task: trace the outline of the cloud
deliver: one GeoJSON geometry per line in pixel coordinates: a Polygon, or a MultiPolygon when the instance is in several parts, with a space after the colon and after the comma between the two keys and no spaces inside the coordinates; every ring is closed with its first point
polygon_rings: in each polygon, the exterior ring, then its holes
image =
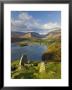
{"type": "Polygon", "coordinates": [[[51,29],[56,28],[60,28],[60,25],[58,23],[54,23],[50,22],[43,25],[44,30],[45,29],[51,29]]]}
{"type": "Polygon", "coordinates": [[[55,22],[55,23],[50,22],[46,23],[43,24],[39,22],[40,21],[34,18],[34,17],[30,15],[26,12],[23,12],[19,14],[17,19],[13,19],[12,17],[11,24],[11,30],[14,31],[32,31],[37,29],[42,30],[56,28],[60,28],[60,25],[59,24],[55,22]]]}
{"type": "Polygon", "coordinates": [[[24,21],[31,20],[32,18],[33,17],[29,15],[25,12],[24,12],[20,14],[19,15],[19,19],[23,20],[24,21]]]}
{"type": "Polygon", "coordinates": [[[20,30],[29,29],[27,30],[32,29],[39,27],[39,23],[36,21],[38,20],[36,20],[31,16],[29,15],[25,12],[20,14],[19,15],[17,20],[13,20],[12,18],[11,23],[12,30],[17,30],[15,29],[20,30]]]}

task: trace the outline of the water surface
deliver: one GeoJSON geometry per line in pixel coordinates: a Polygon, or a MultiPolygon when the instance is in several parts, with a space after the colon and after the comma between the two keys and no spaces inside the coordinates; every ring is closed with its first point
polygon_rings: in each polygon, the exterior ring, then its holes
{"type": "Polygon", "coordinates": [[[34,45],[27,46],[21,47],[17,45],[14,43],[12,43],[11,48],[11,60],[15,60],[20,59],[20,58],[22,55],[23,54],[27,55],[29,61],[30,60],[42,60],[42,54],[47,50],[47,46],[43,45],[34,44],[34,45]]]}

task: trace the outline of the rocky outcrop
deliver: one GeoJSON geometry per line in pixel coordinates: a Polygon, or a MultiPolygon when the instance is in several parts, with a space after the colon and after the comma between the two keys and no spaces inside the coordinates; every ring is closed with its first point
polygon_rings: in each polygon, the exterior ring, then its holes
{"type": "Polygon", "coordinates": [[[21,67],[28,63],[28,60],[27,55],[22,55],[20,59],[19,65],[19,69],[21,69],[21,67]]]}
{"type": "Polygon", "coordinates": [[[45,64],[42,60],[42,62],[40,62],[38,66],[39,66],[39,73],[45,73],[45,64]]]}

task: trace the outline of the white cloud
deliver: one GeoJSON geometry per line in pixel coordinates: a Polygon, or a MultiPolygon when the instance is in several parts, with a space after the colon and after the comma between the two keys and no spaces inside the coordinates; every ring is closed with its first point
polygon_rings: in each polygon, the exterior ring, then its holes
{"type": "Polygon", "coordinates": [[[60,24],[59,26],[58,23],[54,22],[56,23],[51,23],[53,22],[43,24],[38,21],[40,20],[37,20],[30,15],[26,12],[23,12],[19,14],[17,19],[14,20],[13,18],[11,21],[11,27],[12,31],[23,31],[28,30],[39,29],[43,30],[46,29],[59,28],[60,28],[60,24]]]}
{"type": "Polygon", "coordinates": [[[19,15],[19,19],[23,20],[23,21],[32,19],[32,16],[29,15],[25,12],[24,12],[19,15]]]}
{"type": "Polygon", "coordinates": [[[50,22],[51,23],[47,23],[43,25],[43,28],[46,29],[51,29],[56,28],[60,28],[60,25],[58,23],[54,23],[50,22]]]}
{"type": "Polygon", "coordinates": [[[36,20],[31,16],[29,15],[25,12],[24,12],[20,14],[19,15],[17,20],[11,20],[11,24],[12,30],[16,30],[16,29],[18,30],[29,29],[27,30],[39,27],[39,25],[37,21],[38,20],[36,20]]]}

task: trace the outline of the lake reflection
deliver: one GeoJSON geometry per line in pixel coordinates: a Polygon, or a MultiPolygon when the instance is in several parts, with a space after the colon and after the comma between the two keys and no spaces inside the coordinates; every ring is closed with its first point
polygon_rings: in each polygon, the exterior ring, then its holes
{"type": "Polygon", "coordinates": [[[16,45],[16,44],[13,43],[11,46],[11,60],[15,60],[20,59],[21,55],[23,54],[27,55],[29,61],[30,60],[41,60],[42,54],[47,50],[47,46],[43,45],[33,44],[35,45],[21,47],[16,45]]]}

